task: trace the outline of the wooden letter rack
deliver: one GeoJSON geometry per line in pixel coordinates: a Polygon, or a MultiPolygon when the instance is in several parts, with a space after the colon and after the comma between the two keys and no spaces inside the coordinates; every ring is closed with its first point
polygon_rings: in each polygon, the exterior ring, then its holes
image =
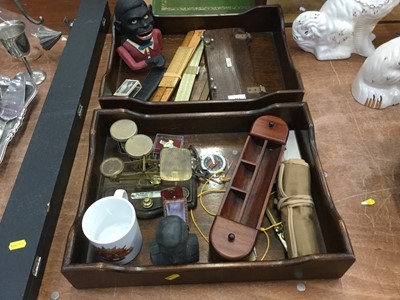
{"type": "Polygon", "coordinates": [[[267,204],[277,171],[279,167],[289,131],[286,123],[281,119],[275,116],[265,115],[255,121],[247,138],[239,160],[234,172],[230,186],[226,192],[210,231],[210,249],[223,259],[231,261],[240,260],[249,255],[255,245],[257,234],[261,226],[267,204]]]}

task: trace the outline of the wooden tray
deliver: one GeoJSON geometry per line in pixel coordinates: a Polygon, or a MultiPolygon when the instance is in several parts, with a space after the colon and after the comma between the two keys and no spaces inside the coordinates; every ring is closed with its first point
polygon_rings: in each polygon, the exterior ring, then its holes
{"type": "MultiPolygon", "coordinates": [[[[183,114],[143,114],[122,109],[100,109],[95,111],[91,132],[89,158],[80,202],[75,221],[69,233],[62,268],[62,272],[75,288],[83,288],[146,285],[158,285],[247,281],[337,278],[342,276],[354,262],[355,258],[345,225],[334,207],[325,179],[316,148],[313,126],[307,104],[302,102],[271,105],[262,109],[243,112],[218,112],[183,114]],[[190,231],[198,235],[200,246],[200,260],[196,263],[173,266],[155,266],[150,263],[149,245],[155,238],[155,229],[160,219],[139,220],[143,236],[143,246],[139,255],[128,265],[118,266],[98,261],[81,229],[81,223],[84,212],[102,193],[102,182],[99,167],[103,159],[113,154],[114,142],[109,135],[109,129],[112,123],[122,118],[129,118],[136,122],[140,132],[153,137],[159,133],[184,135],[185,148],[192,144],[199,147],[201,152],[212,149],[224,155],[230,165],[228,176],[232,174],[253,122],[262,115],[273,115],[281,118],[288,124],[289,130],[295,133],[302,158],[310,165],[312,184],[312,194],[318,219],[319,241],[324,247],[324,253],[291,259],[286,258],[284,249],[273,231],[268,232],[271,242],[270,249],[264,261],[259,260],[266,248],[266,237],[260,232],[256,242],[258,261],[216,262],[211,257],[208,243],[201,237],[191,221],[189,223],[190,231]]],[[[193,211],[196,221],[207,237],[214,218],[208,215],[199,204],[193,211]]],[[[211,194],[204,197],[204,203],[209,210],[216,213],[224,194],[211,194]]],[[[212,185],[208,188],[217,188],[212,185]]]]}
{"type": "Polygon", "coordinates": [[[239,27],[251,34],[250,53],[254,71],[254,76],[257,83],[264,86],[267,93],[252,99],[241,100],[219,100],[179,102],[159,102],[143,101],[133,98],[112,96],[121,83],[128,78],[142,81],[149,71],[134,72],[128,68],[115,51],[115,43],[114,38],[111,46],[107,70],[102,79],[99,97],[101,108],[124,108],[143,113],[169,113],[192,112],[223,111],[239,111],[257,109],[274,103],[291,102],[299,102],[303,100],[304,90],[299,74],[294,68],[288,48],[285,35],[283,13],[279,5],[269,5],[267,6],[258,6],[240,14],[183,16],[154,16],[155,23],[154,27],[159,28],[163,34],[163,54],[166,59],[166,68],[188,31],[198,29],[214,29],[239,27]]]}
{"type": "Polygon", "coordinates": [[[267,1],[251,0],[238,0],[229,2],[224,0],[220,1],[212,0],[203,1],[191,0],[182,1],[178,0],[152,0],[153,9],[153,13],[157,15],[189,15],[198,14],[222,14],[240,12],[246,10],[255,5],[263,4],[267,1]]]}

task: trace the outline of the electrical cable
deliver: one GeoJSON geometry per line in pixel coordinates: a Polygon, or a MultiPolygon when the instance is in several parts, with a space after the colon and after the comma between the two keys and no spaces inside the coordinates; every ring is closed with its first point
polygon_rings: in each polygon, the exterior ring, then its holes
{"type": "Polygon", "coordinates": [[[262,227],[261,226],[260,231],[264,233],[266,237],[267,241],[267,246],[265,251],[261,259],[262,262],[265,258],[269,250],[270,244],[270,239],[267,233],[267,231],[275,227],[282,225],[282,222],[280,222],[275,224],[274,224],[266,228],[262,227]]]}

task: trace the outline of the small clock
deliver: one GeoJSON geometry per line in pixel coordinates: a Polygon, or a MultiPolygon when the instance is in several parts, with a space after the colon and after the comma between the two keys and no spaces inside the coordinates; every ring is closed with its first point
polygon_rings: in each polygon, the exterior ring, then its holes
{"type": "Polygon", "coordinates": [[[215,154],[209,154],[201,158],[201,168],[206,171],[210,174],[215,174],[225,169],[226,165],[226,159],[221,155],[217,153],[213,153],[215,154]]]}

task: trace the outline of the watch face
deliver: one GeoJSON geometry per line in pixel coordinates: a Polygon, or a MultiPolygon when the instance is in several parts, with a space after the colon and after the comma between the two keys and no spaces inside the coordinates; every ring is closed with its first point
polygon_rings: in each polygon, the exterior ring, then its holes
{"type": "Polygon", "coordinates": [[[206,156],[204,156],[201,160],[201,168],[211,174],[214,174],[219,172],[225,169],[226,165],[226,161],[225,159],[222,155],[218,154],[210,154],[206,156]]]}

